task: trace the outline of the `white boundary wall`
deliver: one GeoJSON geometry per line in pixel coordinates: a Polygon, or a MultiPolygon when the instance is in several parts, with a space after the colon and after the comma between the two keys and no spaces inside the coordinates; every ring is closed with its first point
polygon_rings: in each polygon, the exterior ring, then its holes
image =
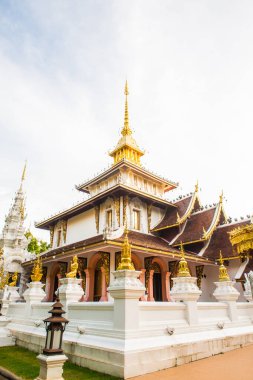
{"type": "MultiPolygon", "coordinates": [[[[68,304],[67,309],[67,317],[70,321],[64,334],[64,351],[72,362],[99,371],[126,378],[166,368],[196,360],[253,343],[253,303],[236,302],[238,319],[232,322],[229,315],[229,307],[227,303],[215,302],[197,302],[197,316],[198,324],[189,326],[188,320],[187,305],[183,303],[157,302],[137,302],[139,320],[134,329],[115,329],[115,317],[122,323],[124,316],[120,314],[114,316],[114,302],[97,303],[79,302],[68,304]],[[223,329],[218,327],[224,325],[223,329]]],[[[16,344],[26,347],[39,353],[45,345],[45,330],[43,321],[48,315],[48,311],[52,308],[52,303],[10,303],[7,315],[10,321],[7,327],[16,339],[16,344]]]]}

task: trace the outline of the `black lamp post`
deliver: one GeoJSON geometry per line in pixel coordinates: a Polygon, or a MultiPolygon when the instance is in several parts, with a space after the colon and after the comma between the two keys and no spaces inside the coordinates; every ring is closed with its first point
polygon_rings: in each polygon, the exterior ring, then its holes
{"type": "Polygon", "coordinates": [[[46,327],[46,340],[45,347],[42,352],[46,355],[58,355],[63,353],[62,346],[62,341],[63,333],[65,330],[66,325],[69,321],[61,316],[66,312],[62,309],[63,305],[59,301],[58,297],[56,301],[53,305],[53,309],[48,312],[52,314],[52,316],[44,320],[46,327]]]}

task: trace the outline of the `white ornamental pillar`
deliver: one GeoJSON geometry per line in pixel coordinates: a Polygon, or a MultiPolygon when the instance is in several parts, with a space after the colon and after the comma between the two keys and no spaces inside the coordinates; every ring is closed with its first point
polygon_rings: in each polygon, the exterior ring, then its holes
{"type": "Polygon", "coordinates": [[[21,297],[20,296],[18,292],[19,287],[15,286],[9,286],[8,284],[7,289],[6,291],[8,295],[7,297],[10,302],[15,302],[19,300],[20,300],[21,297]]]}
{"type": "Polygon", "coordinates": [[[77,302],[79,302],[82,297],[85,294],[81,285],[82,281],[82,279],[72,278],[63,278],[59,280],[60,284],[60,286],[58,289],[58,293],[60,301],[64,304],[64,308],[65,307],[70,303],[77,302]]]}
{"type": "Polygon", "coordinates": [[[238,312],[236,302],[238,298],[240,293],[234,288],[234,282],[230,280],[227,270],[223,263],[224,262],[221,251],[220,252],[220,256],[219,263],[220,261],[219,272],[219,282],[215,282],[213,283],[217,286],[213,294],[214,297],[220,302],[226,302],[228,305],[229,310],[228,308],[229,317],[232,322],[238,320],[238,312]]]}
{"type": "Polygon", "coordinates": [[[224,302],[228,304],[229,310],[228,309],[230,321],[234,321],[238,320],[238,315],[237,306],[236,302],[238,298],[240,293],[234,288],[234,282],[229,280],[227,281],[223,281],[215,282],[213,283],[217,286],[213,294],[214,297],[220,302],[224,302]]]}
{"type": "Polygon", "coordinates": [[[130,330],[137,330],[139,327],[139,299],[143,296],[145,292],[145,288],[139,279],[141,273],[140,271],[130,270],[124,269],[126,270],[118,270],[113,272],[114,277],[114,281],[108,289],[109,293],[114,299],[114,329],[122,331],[125,333],[130,330]]]}
{"type": "Polygon", "coordinates": [[[170,292],[172,298],[176,301],[181,301],[185,303],[187,307],[187,318],[189,325],[196,325],[198,322],[198,317],[197,302],[202,292],[197,285],[197,277],[177,277],[172,279],[173,281],[173,286],[170,292]]]}
{"type": "Polygon", "coordinates": [[[27,303],[31,303],[29,304],[40,302],[46,297],[46,294],[44,290],[42,288],[46,285],[38,281],[34,281],[34,282],[27,283],[28,289],[27,288],[23,294],[23,296],[27,303]]]}
{"type": "Polygon", "coordinates": [[[202,292],[197,285],[197,277],[191,277],[187,262],[185,259],[185,255],[183,246],[181,241],[181,245],[180,249],[181,253],[181,258],[179,264],[178,273],[177,277],[172,279],[173,281],[173,286],[170,293],[172,297],[175,301],[181,301],[185,303],[187,307],[187,319],[190,326],[198,324],[198,316],[197,301],[200,296],[202,292]]]}

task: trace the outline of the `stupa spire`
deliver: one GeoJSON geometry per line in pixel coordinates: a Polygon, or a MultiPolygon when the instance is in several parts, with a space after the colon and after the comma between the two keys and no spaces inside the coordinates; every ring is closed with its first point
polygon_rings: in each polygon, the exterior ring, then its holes
{"type": "Polygon", "coordinates": [[[22,185],[25,179],[26,175],[27,160],[26,162],[25,160],[24,168],[23,169],[21,178],[20,191],[22,190],[22,185]]]}
{"type": "Polygon", "coordinates": [[[128,105],[128,97],[129,93],[128,88],[128,83],[126,80],[124,93],[125,95],[125,105],[124,122],[124,126],[121,132],[122,136],[131,135],[132,133],[132,132],[129,126],[129,122],[128,105]]]}
{"type": "Polygon", "coordinates": [[[132,131],[129,125],[128,101],[129,92],[128,89],[128,83],[126,80],[124,92],[125,96],[125,104],[124,121],[124,125],[121,131],[121,137],[113,151],[108,154],[114,159],[114,165],[123,160],[127,160],[139,166],[141,165],[140,160],[141,156],[145,153],[139,148],[135,140],[132,136],[132,131]]]}

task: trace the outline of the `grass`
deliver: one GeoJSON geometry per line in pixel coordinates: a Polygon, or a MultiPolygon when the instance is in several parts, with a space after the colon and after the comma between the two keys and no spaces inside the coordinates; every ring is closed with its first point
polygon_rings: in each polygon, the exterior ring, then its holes
{"type": "MultiPolygon", "coordinates": [[[[15,346],[10,347],[0,347],[0,366],[4,367],[18,376],[25,380],[34,380],[38,376],[39,372],[39,363],[36,358],[37,354],[26,349],[21,347],[15,346]]],[[[73,364],[67,361],[64,365],[64,369],[63,376],[65,380],[86,380],[90,379],[97,380],[119,380],[119,378],[113,377],[109,375],[99,373],[73,364]]]]}

